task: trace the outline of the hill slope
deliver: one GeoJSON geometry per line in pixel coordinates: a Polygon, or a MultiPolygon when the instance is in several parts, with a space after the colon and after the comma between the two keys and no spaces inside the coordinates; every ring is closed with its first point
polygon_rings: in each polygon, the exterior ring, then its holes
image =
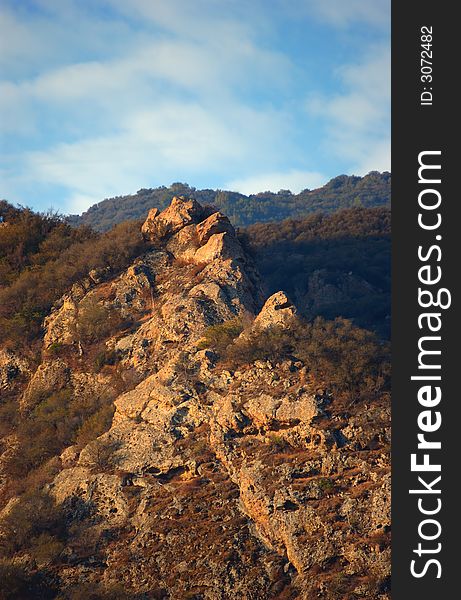
{"type": "Polygon", "coordinates": [[[341,175],[333,179],[321,188],[314,190],[305,190],[296,195],[284,189],[277,193],[267,192],[246,196],[235,192],[209,189],[199,190],[190,187],[186,184],[177,183],[170,186],[151,189],[141,189],[135,194],[107,199],[91,207],[80,216],[72,215],[68,221],[74,225],[88,225],[99,231],[106,231],[116,224],[128,220],[145,218],[149,209],[153,207],[164,209],[170,202],[173,197],[182,195],[194,198],[203,204],[212,204],[227,216],[235,226],[246,226],[259,222],[279,221],[291,217],[303,216],[316,211],[332,212],[338,209],[355,206],[372,207],[389,205],[391,194],[391,173],[372,172],[363,177],[341,175]]]}
{"type": "Polygon", "coordinates": [[[279,223],[256,224],[244,229],[239,235],[252,253],[268,294],[274,293],[280,289],[286,290],[304,316],[311,319],[319,315],[330,319],[340,316],[352,319],[359,325],[377,332],[381,337],[390,338],[391,248],[391,215],[389,207],[363,208],[356,207],[337,211],[331,214],[317,213],[304,218],[289,219],[279,223]]]}
{"type": "MultiPolygon", "coordinates": [[[[0,452],[0,575],[3,595],[14,598],[133,600],[164,599],[230,600],[241,598],[289,600],[299,598],[388,600],[389,596],[390,550],[390,495],[388,362],[386,345],[344,319],[303,321],[284,291],[265,298],[254,263],[227,218],[191,200],[176,198],[162,214],[152,209],[142,227],[143,245],[136,239],[113,270],[100,265],[78,281],[75,269],[68,272],[73,284],[44,318],[44,334],[31,354],[28,346],[0,344],[0,452]]],[[[44,238],[29,262],[48,255],[44,238]]],[[[59,239],[65,241],[73,233],[54,224],[59,239]]],[[[26,271],[9,272],[16,283],[26,271]]],[[[34,296],[26,281],[20,292],[34,296]]],[[[103,236],[86,242],[106,245],[103,236]]],[[[14,232],[14,215],[4,230],[14,232]]],[[[333,229],[326,221],[317,231],[333,229]]]]}

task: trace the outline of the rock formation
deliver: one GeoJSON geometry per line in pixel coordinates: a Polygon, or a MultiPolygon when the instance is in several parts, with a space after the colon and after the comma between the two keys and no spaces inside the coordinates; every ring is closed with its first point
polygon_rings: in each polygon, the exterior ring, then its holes
{"type": "MultiPolygon", "coordinates": [[[[389,409],[386,397],[376,400],[366,411],[352,409],[347,417],[331,408],[332,398],[313,381],[305,365],[294,358],[277,362],[257,361],[236,370],[217,364],[215,354],[199,344],[208,327],[253,314],[253,328],[288,327],[297,311],[283,292],[276,293],[264,302],[258,276],[226,217],[192,200],[176,197],[165,211],[151,210],[141,230],[154,247],[115,279],[108,273],[91,277],[68,293],[46,319],[42,362],[25,387],[20,401],[27,409],[49,387],[69,386],[78,398],[104,393],[114,398],[115,413],[109,430],[88,443],[67,448],[61,453],[59,471],[45,487],[57,504],[64,507],[73,535],[54,568],[62,590],[85,583],[96,586],[118,584],[135,598],[205,599],[328,598],[388,598],[389,558],[389,409]],[[85,341],[80,317],[88,307],[100,307],[118,326],[104,333],[105,351],[115,357],[116,363],[95,374],[91,367],[91,341],[85,341]],[[119,393],[113,373],[127,385],[119,393]],[[49,356],[59,345],[59,358],[49,356]]],[[[13,368],[27,374],[27,365],[2,357],[1,385],[8,385],[13,368]]]]}

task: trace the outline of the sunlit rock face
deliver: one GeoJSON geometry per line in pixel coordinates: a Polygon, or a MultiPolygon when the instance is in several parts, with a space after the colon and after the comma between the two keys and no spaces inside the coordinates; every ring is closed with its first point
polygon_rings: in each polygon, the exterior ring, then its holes
{"type": "MultiPolygon", "coordinates": [[[[191,199],[177,198],[162,212],[152,208],[141,230],[153,247],[116,278],[95,276],[69,292],[45,320],[44,358],[30,378],[21,402],[30,411],[43,390],[68,388],[74,401],[89,402],[108,396],[115,409],[110,428],[95,439],[67,447],[61,454],[58,472],[46,489],[60,506],[64,506],[74,538],[63,551],[64,560],[55,567],[64,590],[83,582],[108,587],[115,585],[139,598],[196,598],[214,600],[241,598],[342,598],[345,580],[356,598],[385,599],[390,567],[389,545],[386,536],[390,526],[389,471],[389,406],[386,398],[378,398],[364,410],[336,408],[322,385],[312,379],[308,366],[295,357],[271,361],[259,360],[237,368],[219,362],[215,353],[202,348],[201,340],[209,327],[237,319],[248,320],[247,331],[278,327],[289,330],[298,311],[282,290],[264,300],[257,272],[227,218],[191,199]],[[89,307],[103,309],[113,327],[104,330],[104,352],[115,359],[95,374],[91,345],[83,337],[80,315],[89,307]],[[56,344],[65,349],[59,358],[49,357],[56,344]]],[[[7,357],[0,364],[4,372],[8,365],[26,372],[28,367],[7,357]]]]}

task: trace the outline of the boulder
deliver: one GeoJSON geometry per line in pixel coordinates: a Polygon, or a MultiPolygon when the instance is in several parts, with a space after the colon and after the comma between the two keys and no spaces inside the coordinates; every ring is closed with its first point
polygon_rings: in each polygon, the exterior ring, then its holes
{"type": "Polygon", "coordinates": [[[296,308],[291,302],[285,292],[279,291],[268,298],[259,314],[257,316],[254,322],[254,326],[265,328],[273,326],[280,326],[285,327],[289,325],[297,313],[296,308]]]}
{"type": "Polygon", "coordinates": [[[201,245],[204,245],[210,238],[213,235],[221,233],[228,233],[231,235],[235,235],[235,230],[227,217],[218,212],[211,215],[203,221],[198,224],[196,228],[199,241],[201,245]]]}
{"type": "Polygon", "coordinates": [[[194,261],[198,263],[209,263],[219,259],[224,260],[231,259],[236,260],[244,258],[243,250],[238,240],[228,232],[223,233],[218,233],[210,236],[206,244],[198,249],[195,253],[194,257],[194,261]]]}
{"type": "Polygon", "coordinates": [[[141,230],[144,236],[154,242],[160,242],[178,231],[190,223],[198,223],[204,216],[204,210],[200,204],[194,199],[186,199],[182,197],[174,197],[170,205],[161,213],[155,208],[150,211],[146,220],[142,226],[141,230]]]}

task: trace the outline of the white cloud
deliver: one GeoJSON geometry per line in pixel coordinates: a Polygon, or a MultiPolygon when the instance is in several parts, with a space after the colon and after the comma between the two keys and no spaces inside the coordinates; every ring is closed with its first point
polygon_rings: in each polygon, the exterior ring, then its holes
{"type": "MultiPolygon", "coordinates": [[[[309,161],[308,149],[315,143],[300,141],[299,98],[289,95],[297,87],[295,62],[274,37],[276,8],[269,10],[265,0],[222,2],[215,0],[97,0],[32,0],[41,10],[30,11],[9,0],[0,11],[0,72],[0,132],[18,148],[2,171],[2,184],[15,202],[14,190],[34,190],[36,183],[46,190],[59,187],[67,204],[61,208],[74,211],[105,197],[131,192],[139,188],[181,180],[194,184],[197,177],[220,183],[231,173],[237,174],[228,186],[248,192],[282,188],[294,191],[323,184],[325,179],[309,161]]],[[[362,170],[375,159],[372,169],[386,163],[388,135],[385,106],[390,84],[381,77],[385,65],[376,52],[370,60],[338,69],[338,79],[345,92],[327,97],[310,97],[307,111],[325,124],[327,150],[362,170]]],[[[310,19],[312,15],[337,28],[359,21],[378,27],[388,9],[387,1],[293,0],[281,5],[303,8],[303,18],[310,19]]]]}
{"type": "MultiPolygon", "coordinates": [[[[74,1],[70,0],[32,0],[31,7],[35,4],[46,12],[34,9],[30,12],[18,2],[14,0],[4,0],[0,5],[0,71],[3,77],[10,77],[15,80],[22,80],[42,72],[44,68],[50,69],[81,60],[82,55],[101,58],[121,56],[132,48],[142,36],[134,34],[128,23],[123,20],[88,12],[85,0],[74,1]]],[[[90,6],[97,7],[98,3],[91,0],[90,6]]]]}
{"type": "Polygon", "coordinates": [[[327,23],[340,28],[345,28],[356,22],[360,22],[374,27],[381,28],[387,27],[390,20],[391,10],[391,0],[300,0],[308,11],[327,23]]]}
{"type": "Polygon", "coordinates": [[[327,150],[343,160],[347,160],[352,165],[352,171],[357,174],[364,174],[372,170],[390,170],[390,95],[391,91],[390,80],[390,55],[388,47],[379,47],[371,50],[365,61],[356,64],[344,66],[338,69],[337,75],[342,84],[344,92],[330,96],[313,95],[308,99],[306,107],[311,115],[324,121],[326,133],[324,144],[327,150]]]}
{"type": "Polygon", "coordinates": [[[276,192],[283,189],[290,190],[294,193],[298,193],[306,188],[313,189],[320,187],[326,183],[327,178],[320,173],[307,171],[293,170],[289,170],[284,172],[265,173],[234,180],[227,182],[225,188],[233,191],[237,191],[244,194],[251,194],[263,191],[269,191],[276,192]]]}
{"type": "MultiPolygon", "coordinates": [[[[182,2],[171,4],[133,3],[133,9],[144,4],[157,15],[166,15],[159,21],[172,29],[169,33],[146,36],[144,32],[132,31],[130,44],[120,56],[115,53],[109,57],[94,58],[83,61],[69,60],[57,65],[48,63],[48,51],[52,48],[57,56],[68,46],[63,43],[60,23],[56,21],[54,30],[49,32],[50,24],[39,20],[35,25],[18,23],[8,13],[4,27],[20,31],[25,47],[29,28],[32,41],[42,32],[45,38],[44,46],[50,49],[39,52],[47,67],[32,76],[8,79],[4,70],[4,80],[0,82],[0,131],[12,132],[17,124],[19,133],[29,133],[41,125],[40,107],[50,112],[55,106],[66,111],[65,126],[77,134],[79,122],[85,127],[89,118],[90,124],[99,118],[99,131],[106,122],[109,128],[125,116],[126,111],[141,111],[160,101],[171,99],[175,101],[181,94],[188,93],[194,98],[200,98],[203,105],[230,103],[234,106],[242,105],[239,95],[247,88],[282,89],[293,75],[293,69],[289,60],[281,54],[267,49],[262,49],[253,41],[247,28],[226,20],[195,15],[194,19],[187,21],[179,8],[190,6],[182,2]],[[198,36],[202,30],[208,32],[207,36],[198,36]],[[184,28],[184,36],[176,37],[184,28]]],[[[85,29],[86,19],[80,13],[80,20],[74,15],[79,29],[85,29]]],[[[35,42],[28,46],[28,61],[36,49],[35,42]]],[[[49,8],[57,7],[54,0],[41,0],[49,8]]],[[[67,11],[75,12],[75,6],[69,1],[64,4],[67,11]]],[[[115,21],[113,33],[115,39],[119,38],[119,25],[115,21]]],[[[15,62],[10,55],[10,62],[15,62]]]]}
{"type": "MultiPolygon", "coordinates": [[[[289,116],[271,107],[260,109],[250,107],[240,96],[250,85],[252,90],[260,86],[279,90],[291,76],[291,62],[281,54],[261,47],[253,40],[250,26],[217,14],[204,12],[205,4],[212,6],[214,1],[204,0],[200,10],[185,2],[153,3],[147,2],[119,3],[115,0],[107,0],[125,13],[125,30],[137,9],[141,17],[148,15],[152,24],[163,27],[163,34],[133,27],[123,52],[98,56],[98,47],[90,42],[91,59],[75,61],[63,42],[61,26],[73,18],[76,30],[85,31],[91,42],[94,30],[84,2],[79,5],[72,1],[38,0],[53,16],[54,26],[42,16],[36,23],[18,21],[10,11],[4,19],[4,27],[11,27],[10,67],[20,56],[21,45],[13,42],[17,33],[24,44],[24,58],[32,64],[35,50],[47,66],[34,73],[0,81],[0,132],[28,138],[36,134],[52,132],[41,149],[18,154],[16,167],[9,165],[3,174],[3,185],[8,191],[21,183],[30,188],[34,181],[45,186],[56,185],[67,191],[67,210],[81,209],[90,200],[130,192],[140,187],[183,179],[192,181],[197,171],[217,175],[237,169],[244,164],[266,161],[269,165],[277,160],[276,141],[284,138],[291,125],[289,116]],[[48,60],[52,48],[57,52],[68,53],[61,64],[48,60]],[[42,47],[36,42],[41,32],[46,37],[42,47]]],[[[101,31],[106,38],[112,26],[115,46],[123,47],[123,41],[116,39],[121,30],[116,14],[101,31]]],[[[69,34],[71,46],[78,47],[71,27],[69,34]]],[[[283,141],[278,146],[287,149],[283,141]]]]}
{"type": "Polygon", "coordinates": [[[229,105],[225,120],[220,113],[205,109],[199,105],[185,101],[164,103],[148,110],[130,113],[119,126],[118,131],[106,136],[94,137],[72,143],[58,144],[49,150],[30,152],[25,157],[24,180],[58,184],[68,189],[73,210],[83,207],[86,199],[102,198],[131,192],[154,181],[158,184],[163,184],[167,181],[192,180],[197,171],[208,172],[210,177],[223,171],[238,170],[254,158],[257,165],[259,155],[266,161],[271,153],[276,160],[275,140],[279,137],[284,124],[277,123],[278,117],[276,113],[266,113],[229,105]]]}

